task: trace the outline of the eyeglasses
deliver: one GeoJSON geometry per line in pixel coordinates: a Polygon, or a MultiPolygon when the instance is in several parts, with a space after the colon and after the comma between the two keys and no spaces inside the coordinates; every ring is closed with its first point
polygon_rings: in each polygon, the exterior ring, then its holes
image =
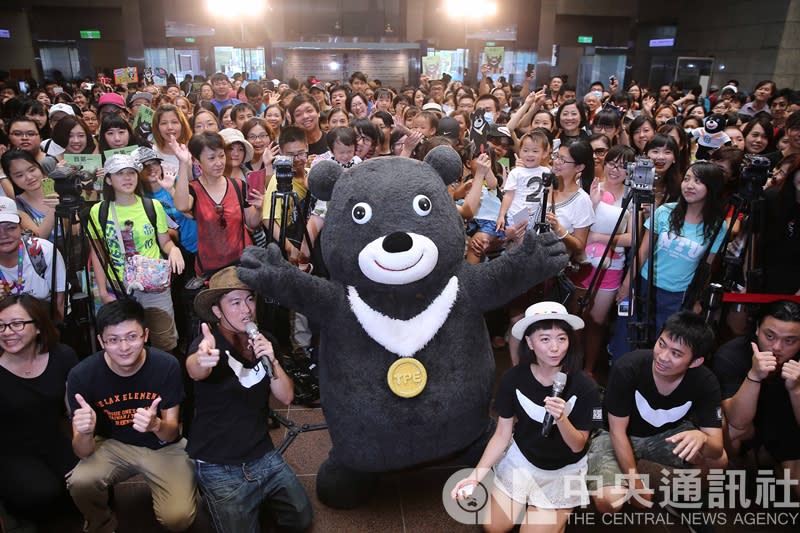
{"type": "Polygon", "coordinates": [[[265,133],[261,134],[256,135],[256,134],[247,136],[247,140],[251,142],[256,141],[263,140],[267,140],[269,139],[269,135],[265,133]]]}
{"type": "Polygon", "coordinates": [[[594,149],[593,152],[594,156],[604,156],[608,153],[608,149],[602,148],[596,148],[598,149],[594,149]]]}
{"type": "Polygon", "coordinates": [[[566,159],[560,155],[556,155],[552,157],[554,162],[559,162],[563,164],[573,164],[577,163],[575,161],[571,161],[566,159]]]}
{"type": "Polygon", "coordinates": [[[121,344],[126,341],[128,345],[132,345],[137,343],[143,338],[144,334],[139,334],[131,333],[126,336],[122,337],[109,337],[103,341],[105,345],[113,347],[121,344]]]}
{"type": "Polygon", "coordinates": [[[618,170],[624,170],[625,168],[625,163],[623,162],[618,163],[606,162],[605,165],[611,169],[618,170]]]}
{"type": "Polygon", "coordinates": [[[282,154],[289,157],[291,157],[301,159],[307,159],[308,155],[308,151],[303,151],[301,152],[289,152],[282,154]]]}
{"type": "Polygon", "coordinates": [[[9,132],[10,137],[11,136],[23,138],[30,138],[40,136],[40,134],[36,131],[31,130],[29,131],[13,131],[9,132]]]}
{"type": "Polygon", "coordinates": [[[594,130],[605,131],[612,131],[617,128],[614,127],[616,126],[610,125],[594,125],[593,128],[594,130]]]}
{"type": "Polygon", "coordinates": [[[224,216],[224,206],[220,204],[215,204],[215,211],[218,216],[218,222],[221,228],[224,229],[227,227],[227,222],[224,216]]]}
{"type": "Polygon", "coordinates": [[[33,320],[20,321],[13,321],[9,323],[4,323],[0,322],[0,333],[5,332],[6,328],[10,328],[11,331],[18,332],[22,331],[24,329],[25,325],[35,323],[35,321],[33,320]]]}
{"type": "Polygon", "coordinates": [[[372,139],[369,137],[363,134],[361,134],[356,137],[357,142],[358,141],[365,142],[371,142],[372,139]]]}

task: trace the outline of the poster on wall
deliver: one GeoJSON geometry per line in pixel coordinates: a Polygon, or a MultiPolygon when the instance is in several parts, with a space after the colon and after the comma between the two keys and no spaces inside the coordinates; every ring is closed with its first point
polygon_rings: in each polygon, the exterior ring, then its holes
{"type": "Polygon", "coordinates": [[[431,56],[427,56],[422,58],[422,68],[423,74],[427,76],[431,80],[440,79],[441,75],[440,61],[441,57],[437,54],[431,56]]]}
{"type": "Polygon", "coordinates": [[[157,67],[153,69],[153,82],[157,85],[166,86],[168,77],[168,73],[166,69],[162,67],[157,67]]]}
{"type": "Polygon", "coordinates": [[[452,52],[448,51],[441,51],[436,54],[440,57],[439,66],[439,79],[445,74],[451,74],[453,61],[452,60],[452,52]]]}
{"type": "Polygon", "coordinates": [[[122,84],[135,83],[139,81],[137,67],[124,67],[122,68],[114,69],[113,73],[114,75],[114,84],[122,84]]]}
{"type": "Polygon", "coordinates": [[[484,50],[485,63],[489,66],[489,74],[499,74],[503,73],[504,51],[504,47],[485,47],[484,50]]]}

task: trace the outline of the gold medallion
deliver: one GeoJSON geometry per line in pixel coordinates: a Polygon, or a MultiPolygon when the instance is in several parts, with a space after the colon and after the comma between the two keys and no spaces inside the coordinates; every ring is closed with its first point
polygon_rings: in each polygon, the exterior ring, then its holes
{"type": "Polygon", "coordinates": [[[416,396],[422,392],[426,385],[427,381],[427,373],[423,364],[417,359],[410,357],[404,357],[397,360],[389,367],[387,374],[387,379],[390,389],[398,396],[405,398],[411,398],[416,396]]]}

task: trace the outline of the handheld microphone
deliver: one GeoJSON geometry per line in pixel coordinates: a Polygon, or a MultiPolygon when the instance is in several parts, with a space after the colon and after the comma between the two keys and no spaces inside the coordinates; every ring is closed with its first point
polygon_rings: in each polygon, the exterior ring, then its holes
{"type": "MultiPolygon", "coordinates": [[[[246,325],[246,333],[249,339],[254,340],[259,335],[259,331],[257,325],[253,322],[248,322],[246,325]]],[[[274,370],[271,362],[268,357],[261,358],[267,375],[270,380],[276,379],[274,374],[274,370]]]]}
{"type": "MultiPolygon", "coordinates": [[[[560,372],[555,376],[552,388],[552,397],[560,397],[565,387],[567,379],[567,374],[560,372]]],[[[547,411],[543,420],[541,433],[543,437],[548,437],[550,434],[555,421],[552,415],[547,411]]]]}

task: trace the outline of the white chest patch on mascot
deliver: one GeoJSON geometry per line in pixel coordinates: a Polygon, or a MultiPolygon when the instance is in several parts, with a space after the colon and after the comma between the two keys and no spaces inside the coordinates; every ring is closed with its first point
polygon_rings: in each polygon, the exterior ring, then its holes
{"type": "Polygon", "coordinates": [[[369,337],[389,351],[401,357],[410,357],[419,352],[436,334],[445,322],[456,300],[458,292],[458,278],[453,275],[443,290],[429,305],[426,309],[410,319],[404,320],[389,317],[372,308],[361,299],[356,288],[348,286],[348,299],[352,310],[360,324],[369,337]]]}
{"type": "MultiPolygon", "coordinates": [[[[517,389],[516,394],[518,400],[523,409],[530,419],[542,423],[546,413],[545,407],[534,402],[517,389]]],[[[566,403],[564,414],[568,417],[574,407],[577,400],[577,397],[573,394],[566,403]]]]}
{"type": "Polygon", "coordinates": [[[386,251],[385,241],[395,235],[383,236],[368,243],[361,251],[358,256],[359,267],[364,275],[374,282],[391,285],[403,285],[422,279],[432,272],[438,262],[438,249],[435,243],[428,237],[413,233],[404,233],[408,236],[407,243],[400,250],[392,251],[386,251]]]}
{"type": "Polygon", "coordinates": [[[692,405],[692,401],[688,401],[682,405],[674,407],[670,409],[654,409],[643,395],[637,390],[635,393],[635,401],[637,409],[642,419],[654,427],[660,427],[666,424],[675,422],[683,418],[690,410],[692,405]]]}

